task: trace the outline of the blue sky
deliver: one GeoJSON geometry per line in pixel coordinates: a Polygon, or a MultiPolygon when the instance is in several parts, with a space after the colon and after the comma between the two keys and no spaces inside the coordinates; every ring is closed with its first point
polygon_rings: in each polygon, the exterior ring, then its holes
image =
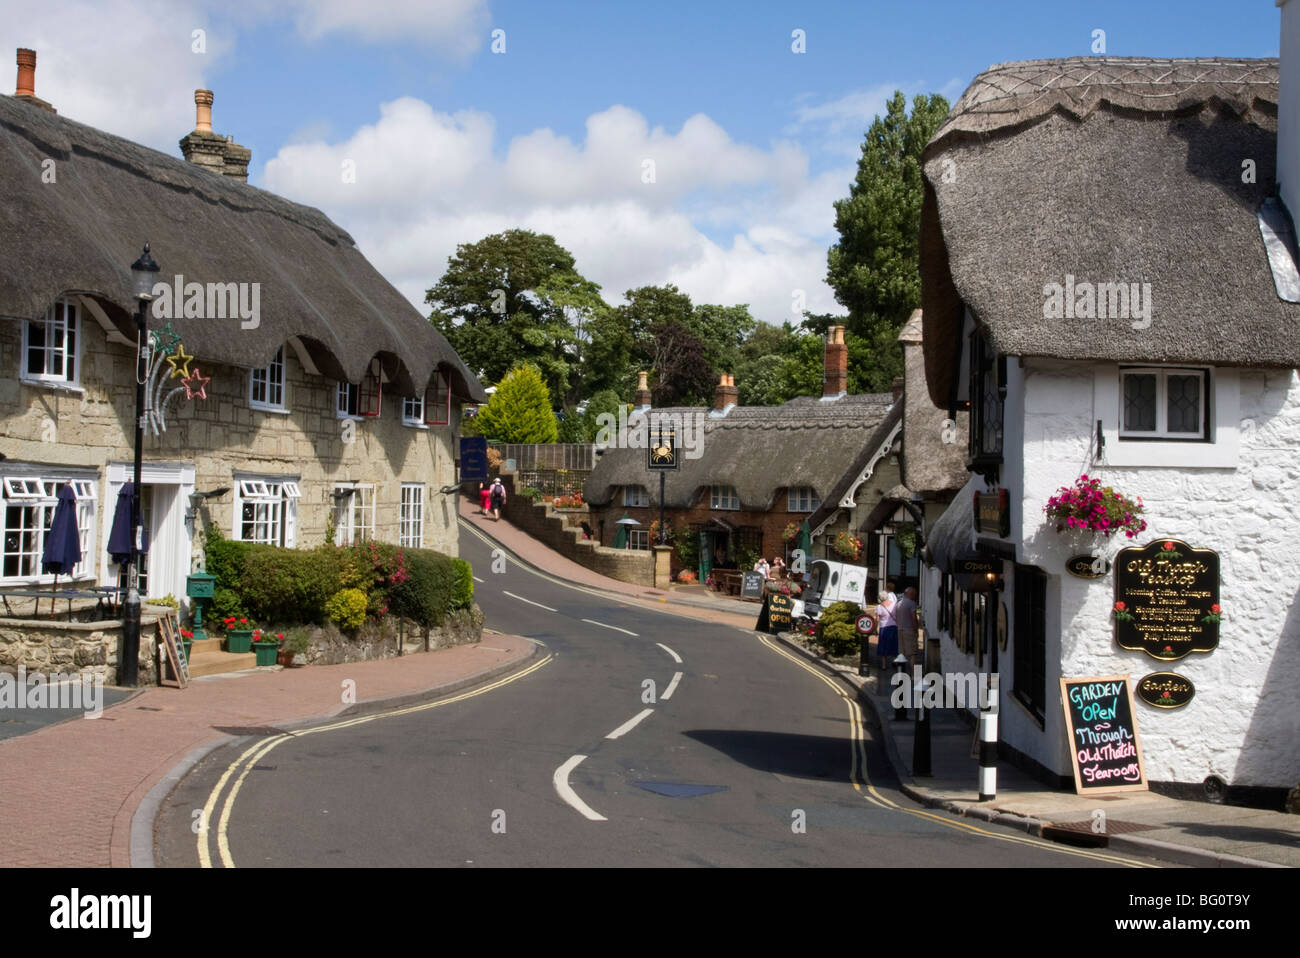
{"type": "Polygon", "coordinates": [[[826,247],[834,240],[832,201],[847,194],[861,137],[891,91],[943,93],[953,101],[980,70],[1007,60],[1094,55],[1094,31],[1103,29],[1106,56],[1277,56],[1279,14],[1271,0],[1228,2],[635,3],[450,0],[278,0],[221,4],[211,0],[0,0],[0,49],[30,46],[38,50],[37,92],[70,117],[178,155],[176,141],[193,127],[192,90],[201,86],[215,90],[214,128],[254,150],[249,182],[322,209],[352,233],[369,259],[415,303],[439,276],[456,245],[514,225],[554,233],[614,303],[633,285],[675,282],[699,301],[750,303],[758,317],[777,322],[790,317],[795,290],[816,310],[840,311],[824,282],[826,247]],[[792,52],[795,29],[804,31],[806,53],[792,52]],[[495,30],[504,31],[505,53],[491,51],[495,30]],[[655,182],[644,182],[645,161],[655,163],[655,182]],[[354,182],[339,173],[351,162],[354,182]]]}

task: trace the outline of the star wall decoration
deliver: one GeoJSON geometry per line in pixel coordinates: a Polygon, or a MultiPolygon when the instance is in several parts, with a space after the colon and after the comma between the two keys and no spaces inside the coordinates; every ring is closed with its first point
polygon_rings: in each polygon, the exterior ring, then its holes
{"type": "Polygon", "coordinates": [[[173,367],[169,378],[174,378],[178,376],[185,377],[190,376],[189,364],[195,357],[190,354],[185,353],[183,345],[178,342],[175,353],[167,357],[167,363],[173,367]]]}
{"type": "Polygon", "coordinates": [[[186,391],[186,398],[191,400],[196,398],[206,400],[206,385],[211,381],[211,377],[204,377],[197,366],[188,377],[181,379],[186,391]]]}
{"type": "Polygon", "coordinates": [[[151,336],[155,349],[160,350],[163,355],[171,355],[181,346],[181,337],[175,332],[170,321],[162,329],[152,331],[151,336]]]}

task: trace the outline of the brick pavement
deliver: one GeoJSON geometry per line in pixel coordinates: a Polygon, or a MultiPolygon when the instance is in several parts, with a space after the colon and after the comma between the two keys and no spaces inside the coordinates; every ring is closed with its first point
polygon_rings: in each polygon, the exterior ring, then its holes
{"type": "Polygon", "coordinates": [[[148,791],[193,749],[222,738],[218,726],[251,726],[327,717],[350,707],[342,701],[343,680],[353,679],[357,704],[426,692],[511,668],[533,654],[534,645],[524,638],[485,632],[481,643],[391,659],[284,670],[261,670],[197,679],[185,690],[151,687],[105,711],[99,719],[76,719],[0,743],[3,786],[0,790],[0,866],[83,867],[128,867],[131,817],[148,791]]]}

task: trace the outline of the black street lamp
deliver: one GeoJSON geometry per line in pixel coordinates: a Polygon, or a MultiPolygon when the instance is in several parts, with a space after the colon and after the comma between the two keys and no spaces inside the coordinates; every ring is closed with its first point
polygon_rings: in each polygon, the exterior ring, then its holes
{"type": "Polygon", "coordinates": [[[147,242],[140,257],[130,266],[133,282],[133,292],[137,302],[135,318],[137,332],[136,405],[136,422],[134,442],[133,492],[131,504],[131,553],[128,566],[128,586],[124,615],[124,638],[121,670],[121,684],[131,688],[138,684],[138,667],[141,615],[141,600],[138,589],[139,558],[143,545],[141,525],[141,493],[145,390],[151,352],[148,339],[147,310],[153,298],[153,287],[159,267],[150,254],[150,248],[147,242]]]}

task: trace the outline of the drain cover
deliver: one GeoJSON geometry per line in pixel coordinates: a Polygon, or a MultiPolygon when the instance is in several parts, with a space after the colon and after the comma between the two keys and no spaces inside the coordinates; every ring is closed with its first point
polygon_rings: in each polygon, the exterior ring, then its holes
{"type": "Polygon", "coordinates": [[[716,792],[729,790],[729,786],[704,785],[684,783],[662,782],[631,782],[635,786],[654,793],[670,797],[695,797],[716,792]]]}

